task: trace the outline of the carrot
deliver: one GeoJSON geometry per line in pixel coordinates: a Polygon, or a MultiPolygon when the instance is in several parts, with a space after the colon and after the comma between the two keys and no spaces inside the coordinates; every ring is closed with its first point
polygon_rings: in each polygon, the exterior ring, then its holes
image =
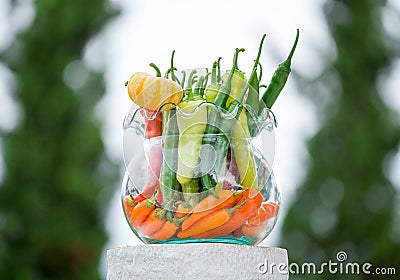
{"type": "Polygon", "coordinates": [[[198,203],[197,205],[193,207],[193,212],[188,218],[183,221],[182,226],[182,230],[185,230],[202,218],[222,208],[227,207],[232,207],[235,203],[236,199],[238,199],[237,195],[241,198],[240,194],[236,194],[229,190],[221,190],[217,192],[218,198],[211,194],[198,203]]]}
{"type": "Polygon", "coordinates": [[[134,207],[130,215],[130,222],[131,226],[135,228],[139,228],[145,220],[150,214],[154,208],[150,206],[155,206],[148,200],[142,200],[134,207]]]}
{"type": "Polygon", "coordinates": [[[132,195],[128,195],[123,198],[123,207],[126,217],[129,218],[134,207],[136,206],[137,202],[135,202],[134,197],[132,195]]]}
{"type": "Polygon", "coordinates": [[[262,196],[260,192],[254,189],[249,189],[244,192],[244,194],[239,203],[243,203],[243,201],[247,201],[244,205],[235,211],[233,213],[231,217],[227,222],[220,226],[216,228],[210,230],[193,236],[195,238],[211,238],[219,236],[225,236],[229,234],[239,228],[247,221],[249,217],[253,216],[258,210],[262,202],[262,196]]]}
{"type": "Polygon", "coordinates": [[[144,221],[139,227],[139,231],[142,235],[147,236],[151,236],[151,234],[159,230],[165,224],[166,220],[160,220],[157,216],[157,211],[155,208],[148,216],[144,221]]]}
{"type": "Polygon", "coordinates": [[[242,203],[231,208],[224,208],[213,212],[199,220],[187,229],[179,232],[177,236],[180,238],[185,238],[202,233],[220,226],[227,222],[230,218],[233,212],[244,205],[247,201],[243,201],[242,203]]]}
{"type": "Polygon", "coordinates": [[[153,233],[148,236],[152,239],[162,240],[166,240],[172,238],[175,234],[177,230],[179,227],[175,225],[175,224],[168,221],[166,221],[162,227],[160,229],[153,233]]]}

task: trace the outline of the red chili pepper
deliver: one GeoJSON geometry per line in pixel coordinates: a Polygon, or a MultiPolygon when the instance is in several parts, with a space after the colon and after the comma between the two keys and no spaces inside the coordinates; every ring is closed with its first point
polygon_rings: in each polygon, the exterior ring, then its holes
{"type": "Polygon", "coordinates": [[[162,135],[162,114],[146,109],[140,111],[142,115],[145,119],[145,137],[149,139],[146,145],[146,152],[148,160],[149,171],[148,172],[148,178],[142,193],[137,196],[135,200],[138,201],[152,197],[156,189],[159,184],[160,171],[162,163],[162,144],[161,139],[151,139],[162,135]]]}
{"type": "Polygon", "coordinates": [[[137,204],[138,203],[148,198],[142,193],[141,193],[135,197],[134,200],[137,204]]]}
{"type": "MultiPolygon", "coordinates": [[[[148,116],[152,116],[149,118],[145,117],[146,120],[145,125],[145,137],[148,139],[162,135],[162,116],[160,112],[158,112],[146,109],[147,113],[148,116]]],[[[144,117],[145,113],[146,112],[141,111],[141,113],[144,117]]]]}
{"type": "Polygon", "coordinates": [[[155,187],[154,185],[154,188],[145,188],[143,192],[142,192],[134,198],[134,202],[137,203],[138,203],[144,200],[149,199],[153,196],[153,195],[157,190],[157,198],[156,198],[158,203],[161,204],[163,203],[162,194],[158,182],[155,187]]]}
{"type": "Polygon", "coordinates": [[[148,160],[148,177],[144,189],[142,193],[146,198],[150,198],[154,193],[156,189],[159,184],[159,180],[163,157],[162,152],[162,142],[160,138],[156,138],[154,139],[150,139],[146,145],[146,152],[148,160]]]}

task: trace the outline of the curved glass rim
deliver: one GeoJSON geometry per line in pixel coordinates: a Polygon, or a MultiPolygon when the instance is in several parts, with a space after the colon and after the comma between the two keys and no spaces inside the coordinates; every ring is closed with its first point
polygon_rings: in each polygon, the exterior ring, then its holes
{"type": "MultiPolygon", "coordinates": [[[[212,103],[213,102],[204,101],[195,106],[195,107],[191,113],[184,112],[176,103],[170,102],[164,103],[157,111],[153,111],[142,107],[138,107],[133,113],[129,113],[125,118],[123,122],[123,129],[134,128],[142,123],[135,120],[137,113],[140,112],[146,120],[154,120],[161,113],[163,108],[167,106],[173,106],[176,110],[178,115],[188,118],[195,116],[201,107],[210,106],[219,114],[221,118],[226,119],[234,119],[241,108],[245,108],[246,111],[255,122],[257,124],[264,124],[271,123],[277,128],[277,120],[275,115],[272,110],[268,108],[264,108],[261,114],[257,114],[251,106],[247,104],[241,104],[241,106],[236,107],[232,112],[228,112],[212,103]]],[[[137,106],[132,105],[132,109],[137,106]]]]}

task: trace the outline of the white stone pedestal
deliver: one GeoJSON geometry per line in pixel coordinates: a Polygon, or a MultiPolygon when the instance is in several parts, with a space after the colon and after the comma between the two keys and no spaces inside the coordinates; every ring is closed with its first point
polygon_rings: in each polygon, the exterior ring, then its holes
{"type": "Polygon", "coordinates": [[[148,245],[143,245],[114,248],[107,251],[108,270],[107,277],[108,280],[136,279],[164,279],[168,280],[183,279],[196,280],[219,279],[241,279],[245,280],[256,279],[288,279],[288,261],[286,249],[252,246],[212,243],[203,244],[199,243],[192,244],[148,245]]]}

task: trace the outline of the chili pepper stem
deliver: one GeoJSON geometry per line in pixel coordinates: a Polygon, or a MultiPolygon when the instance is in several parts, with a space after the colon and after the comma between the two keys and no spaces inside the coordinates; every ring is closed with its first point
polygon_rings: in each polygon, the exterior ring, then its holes
{"type": "Polygon", "coordinates": [[[247,201],[247,199],[244,199],[243,202],[231,208],[226,209],[227,212],[229,216],[231,216],[233,212],[244,205],[247,201]]]}
{"type": "Polygon", "coordinates": [[[175,50],[172,51],[171,59],[171,63],[170,68],[171,78],[173,81],[177,81],[177,79],[174,72],[175,69],[173,64],[174,60],[175,50]]]}
{"type": "Polygon", "coordinates": [[[186,73],[185,71],[181,71],[182,75],[181,83],[180,83],[182,88],[184,88],[185,85],[186,73]]]}
{"type": "Polygon", "coordinates": [[[155,214],[157,218],[161,220],[165,218],[167,210],[164,208],[165,209],[160,209],[156,210],[156,213],[155,214]]]}
{"type": "Polygon", "coordinates": [[[258,66],[260,69],[260,73],[258,77],[258,81],[261,82],[262,76],[263,71],[262,66],[260,62],[258,62],[258,66]]]}
{"type": "Polygon", "coordinates": [[[184,221],[189,217],[190,217],[190,215],[186,215],[188,216],[185,216],[181,218],[175,218],[174,217],[173,222],[176,226],[180,226],[183,222],[184,221]]]}
{"type": "Polygon", "coordinates": [[[153,68],[154,68],[154,69],[156,72],[156,77],[161,77],[161,72],[159,68],[153,63],[148,64],[153,68]]]}
{"type": "Polygon", "coordinates": [[[167,211],[166,215],[166,219],[170,222],[172,223],[173,222],[173,218],[172,213],[171,211],[167,211]]]}
{"type": "Polygon", "coordinates": [[[187,93],[187,97],[189,100],[194,98],[193,94],[193,90],[192,88],[193,84],[196,80],[197,76],[197,70],[192,70],[190,74],[189,75],[187,84],[187,88],[186,93],[187,93]]]}
{"type": "Polygon", "coordinates": [[[223,57],[219,57],[217,61],[217,70],[218,68],[217,75],[217,82],[219,83],[221,80],[221,73],[220,66],[220,62],[222,58],[223,57]]]}
{"type": "Polygon", "coordinates": [[[216,60],[213,64],[212,68],[211,77],[211,84],[216,84],[217,82],[217,68],[218,64],[216,60]]]}
{"type": "Polygon", "coordinates": [[[147,200],[146,203],[146,205],[148,208],[155,209],[155,205],[153,201],[149,200],[147,200]]]}
{"type": "Polygon", "coordinates": [[[137,205],[137,201],[136,203],[135,199],[132,194],[129,194],[130,201],[129,199],[128,202],[127,202],[129,206],[133,207],[137,205]]]}

